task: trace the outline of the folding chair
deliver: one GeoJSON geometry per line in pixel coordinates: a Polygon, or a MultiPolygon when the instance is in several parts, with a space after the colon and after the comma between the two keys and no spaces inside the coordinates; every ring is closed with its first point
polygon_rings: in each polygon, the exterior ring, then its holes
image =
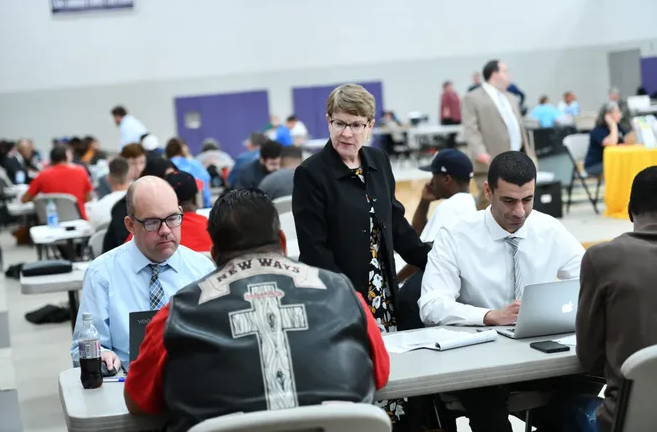
{"type": "Polygon", "coordinates": [[[362,403],[337,402],[321,405],[307,406],[288,409],[231,414],[204,421],[191,428],[188,432],[312,432],[316,431],[331,432],[357,431],[362,432],[390,432],[392,428],[389,417],[385,411],[373,405],[362,403]]]}
{"type": "Polygon", "coordinates": [[[572,192],[575,180],[579,180],[587,196],[593,207],[596,214],[600,214],[597,206],[600,188],[602,183],[602,175],[593,177],[598,179],[594,196],[592,196],[586,183],[585,179],[590,176],[586,173],[580,172],[579,165],[583,163],[588,149],[590,139],[587,134],[575,134],[567,136],[563,140],[563,144],[567,149],[573,165],[573,169],[570,183],[568,187],[568,197],[566,207],[566,213],[568,213],[572,202],[572,192]]]}
{"type": "Polygon", "coordinates": [[[643,349],[633,354],[622,364],[621,371],[623,378],[612,428],[612,432],[653,432],[657,423],[657,413],[654,402],[654,391],[657,384],[657,344],[643,349]]]}
{"type": "Polygon", "coordinates": [[[90,238],[88,242],[88,245],[91,251],[92,256],[93,260],[103,254],[103,243],[106,232],[107,234],[107,229],[102,229],[95,232],[90,238]]]}
{"type": "Polygon", "coordinates": [[[274,199],[272,202],[277,210],[279,215],[292,211],[292,196],[285,196],[274,199]]]}

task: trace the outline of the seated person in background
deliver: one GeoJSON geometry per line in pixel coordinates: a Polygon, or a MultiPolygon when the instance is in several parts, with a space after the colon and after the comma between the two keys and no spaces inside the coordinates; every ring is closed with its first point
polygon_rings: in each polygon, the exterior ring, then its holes
{"type": "Polygon", "coordinates": [[[291,196],[293,191],[293,179],[295,170],[301,163],[303,159],[303,153],[301,148],[294,146],[288,146],[281,149],[280,169],[265,176],[258,186],[268,197],[271,200],[286,196],[291,196]]]}
{"type": "Polygon", "coordinates": [[[620,124],[625,131],[628,132],[632,129],[631,118],[632,117],[626,100],[620,97],[620,93],[618,88],[614,87],[609,90],[608,95],[608,101],[604,103],[599,112],[601,118],[605,114],[603,113],[608,112],[608,106],[609,102],[615,102],[618,106],[621,114],[620,120],[616,123],[620,124]]]}
{"type": "Polygon", "coordinates": [[[270,124],[267,125],[265,129],[267,137],[271,140],[279,142],[283,146],[293,145],[293,140],[290,131],[286,125],[282,125],[278,116],[272,115],[270,118],[270,124]]]}
{"type": "Polygon", "coordinates": [[[24,203],[32,201],[39,193],[54,193],[69,194],[76,197],[79,211],[82,219],[87,219],[84,203],[92,199],[91,193],[93,188],[86,170],[71,163],[71,151],[64,146],[60,145],[53,147],[50,153],[50,162],[51,166],[42,171],[30,184],[28,191],[24,194],[21,200],[24,203]]]}
{"type": "Polygon", "coordinates": [[[206,419],[233,413],[292,408],[332,401],[372,403],[375,391],[386,384],[389,374],[389,358],[374,318],[348,279],[343,275],[312,267],[286,258],[286,240],[280,225],[276,209],[260,190],[239,189],[228,192],[218,199],[210,214],[208,229],[213,240],[212,255],[219,269],[181,289],[149,324],[137,359],[131,365],[124,392],[127,409],[134,414],[168,414],[167,431],[183,431],[206,419]]]}
{"type": "Polygon", "coordinates": [[[2,165],[6,171],[7,177],[11,180],[12,184],[26,184],[30,182],[32,178],[36,173],[30,174],[30,170],[27,164],[28,163],[19,148],[18,144],[8,141],[3,141],[3,149],[2,165]]]}
{"type": "MultiPolygon", "coordinates": [[[[130,233],[126,227],[124,220],[128,214],[126,196],[118,200],[111,210],[111,220],[107,228],[107,232],[104,238],[103,245],[103,253],[107,252],[125,243],[126,240],[130,233]]],[[[148,161],[145,167],[141,173],[141,177],[150,176],[154,176],[160,178],[164,178],[166,174],[175,171],[175,168],[171,162],[163,158],[156,158],[148,161]]]]}
{"type": "MultiPolygon", "coordinates": [[[[208,253],[212,245],[211,238],[207,231],[208,218],[204,216],[197,214],[197,198],[198,190],[196,181],[192,175],[183,171],[176,171],[165,175],[164,180],[168,182],[174,190],[177,196],[179,205],[183,212],[183,218],[181,229],[180,245],[184,246],[194,251],[208,253]]],[[[126,241],[133,240],[131,234],[126,241]]]]}
{"type": "Polygon", "coordinates": [[[612,146],[628,142],[630,143],[634,141],[634,132],[628,131],[620,125],[621,117],[621,110],[616,102],[608,102],[600,113],[596,122],[596,126],[590,133],[590,141],[584,164],[584,168],[588,175],[599,176],[603,174],[603,151],[605,146],[612,146]]]}
{"type": "Polygon", "coordinates": [[[85,144],[86,148],[86,152],[82,155],[80,159],[84,164],[89,165],[95,165],[101,160],[107,159],[107,156],[105,152],[100,149],[100,144],[96,138],[92,136],[87,136],[82,140],[85,144]]]}
{"type": "Polygon", "coordinates": [[[110,371],[129,361],[129,313],[138,311],[157,310],[166,304],[170,296],[189,283],[214,271],[214,264],[206,257],[180,245],[182,216],[175,193],[169,184],[160,178],[148,176],[135,181],[129,188],[126,197],[128,205],[128,215],[125,219],[125,225],[134,236],[133,240],[97,258],[89,264],[84,276],[82,297],[73,337],[71,352],[74,361],[79,361],[77,337],[82,326],[82,313],[92,313],[94,325],[98,331],[102,348],[101,358],[110,371]]]}
{"type": "Polygon", "coordinates": [[[203,141],[201,153],[196,156],[196,158],[207,170],[211,177],[211,187],[220,187],[224,186],[223,174],[224,170],[229,171],[235,164],[235,162],[229,154],[221,150],[220,144],[215,140],[210,137],[203,141]]]}
{"type": "Polygon", "coordinates": [[[109,164],[109,173],[107,177],[112,192],[98,200],[93,207],[89,215],[89,221],[94,230],[98,230],[101,226],[109,224],[111,220],[111,211],[116,202],[125,196],[127,190],[131,183],[129,179],[129,166],[127,161],[120,157],[115,157],[109,164]]]}
{"type": "Polygon", "coordinates": [[[203,182],[203,202],[198,204],[204,208],[211,207],[211,196],[210,187],[211,179],[210,175],[204,166],[198,161],[191,157],[187,144],[181,138],[171,138],[168,142],[165,148],[165,156],[176,166],[178,170],[187,172],[194,176],[194,178],[203,182]]]}
{"type": "Polygon", "coordinates": [[[238,155],[235,159],[235,163],[227,178],[228,186],[233,188],[237,181],[239,174],[245,165],[259,158],[260,156],[260,148],[262,144],[267,141],[267,137],[264,134],[255,132],[251,134],[244,144],[247,149],[247,151],[238,155]]]}
{"type": "Polygon", "coordinates": [[[563,119],[567,119],[569,123],[573,122],[575,117],[577,117],[580,113],[580,106],[575,95],[569,91],[564,94],[562,102],[561,100],[557,107],[563,119]]]}
{"type": "MultiPolygon", "coordinates": [[[[557,219],[537,211],[532,211],[537,171],[533,161],[524,153],[517,151],[507,151],[495,157],[490,164],[488,179],[484,184],[486,196],[492,204],[486,209],[475,212],[453,225],[441,227],[430,252],[422,283],[422,293],[418,303],[422,321],[427,325],[464,325],[489,326],[510,325],[516,322],[522,291],[525,285],[549,282],[559,279],[574,279],[578,277],[584,249],[557,219]]],[[[508,418],[507,398],[514,385],[505,385],[455,392],[465,409],[473,432],[490,431],[512,431],[508,418]]],[[[532,382],[523,386],[532,389],[532,382]]],[[[542,420],[536,415],[537,424],[542,420]]]]}
{"type": "Polygon", "coordinates": [[[282,145],[275,141],[269,140],[261,145],[259,158],[252,161],[242,167],[236,182],[232,187],[241,188],[256,188],[267,175],[276,171],[280,168],[282,145]]]}
{"type": "Polygon", "coordinates": [[[286,120],[286,127],[289,131],[294,145],[304,144],[308,139],[308,131],[306,127],[302,121],[298,119],[295,115],[290,115],[286,120]]]}
{"type": "Polygon", "coordinates": [[[129,180],[133,181],[139,178],[147,163],[146,151],[141,144],[133,143],[123,146],[119,155],[125,159],[128,163],[130,168],[129,175],[129,180]]]}
{"type": "Polygon", "coordinates": [[[34,149],[34,144],[30,139],[22,138],[17,141],[16,148],[17,152],[16,157],[22,160],[26,169],[27,179],[28,182],[35,177],[42,169],[42,161],[40,153],[34,149]]]}
{"type": "Polygon", "coordinates": [[[646,347],[657,344],[657,314],[657,291],[653,288],[657,277],[655,261],[657,254],[657,167],[653,166],[643,170],[634,178],[629,204],[630,219],[634,224],[634,231],[622,235],[611,241],[593,246],[586,251],[582,262],[576,336],[577,340],[577,354],[584,371],[605,376],[607,385],[604,401],[591,397],[580,397],[569,404],[572,413],[578,419],[576,427],[570,430],[611,432],[622,380],[621,366],[629,356],[646,347]]]}
{"type": "MultiPolygon", "coordinates": [[[[412,220],[412,226],[420,236],[420,240],[425,243],[432,243],[438,234],[439,229],[444,226],[452,225],[463,218],[477,211],[474,196],[469,192],[469,187],[473,174],[473,165],[469,157],[457,149],[446,149],[437,153],[429,166],[420,167],[422,171],[432,172],[433,176],[430,182],[425,185],[422,191],[420,202],[417,207],[412,220]],[[445,200],[436,207],[430,220],[427,217],[430,205],[437,200],[445,200]]],[[[411,265],[407,265],[398,273],[398,281],[403,282],[415,273],[418,269],[411,265]]]]}
{"type": "Polygon", "coordinates": [[[529,115],[532,119],[538,122],[541,128],[550,128],[554,127],[561,115],[560,111],[554,106],[550,103],[548,97],[544,95],[539,99],[539,105],[535,106],[531,111],[529,115]]]}

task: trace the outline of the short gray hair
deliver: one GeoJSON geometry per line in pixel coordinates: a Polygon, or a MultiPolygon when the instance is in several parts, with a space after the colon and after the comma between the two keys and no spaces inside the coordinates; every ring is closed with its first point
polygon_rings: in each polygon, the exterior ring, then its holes
{"type": "Polygon", "coordinates": [[[134,216],[134,195],[136,186],[136,182],[133,182],[128,188],[126,194],[126,199],[127,215],[130,216],[134,216]]]}
{"type": "Polygon", "coordinates": [[[596,126],[606,126],[605,116],[609,113],[613,111],[614,109],[619,108],[619,104],[617,102],[613,101],[607,101],[603,106],[596,120],[596,126]]]}

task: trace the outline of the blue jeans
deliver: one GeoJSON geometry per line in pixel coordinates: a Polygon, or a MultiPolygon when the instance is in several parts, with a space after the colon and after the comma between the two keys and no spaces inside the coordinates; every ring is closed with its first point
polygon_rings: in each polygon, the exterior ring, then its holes
{"type": "Polygon", "coordinates": [[[597,422],[596,415],[596,410],[602,402],[601,398],[589,395],[577,395],[565,401],[564,410],[564,432],[600,432],[597,422]]]}
{"type": "Polygon", "coordinates": [[[603,174],[603,163],[599,163],[586,167],[585,165],[584,169],[589,176],[599,176],[603,174]]]}

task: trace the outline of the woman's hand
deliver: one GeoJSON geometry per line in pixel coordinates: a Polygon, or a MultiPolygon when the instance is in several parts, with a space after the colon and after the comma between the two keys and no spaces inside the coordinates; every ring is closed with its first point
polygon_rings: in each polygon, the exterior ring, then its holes
{"type": "Polygon", "coordinates": [[[616,122],[611,115],[609,113],[604,116],[604,119],[607,125],[610,129],[617,124],[616,122]]]}

